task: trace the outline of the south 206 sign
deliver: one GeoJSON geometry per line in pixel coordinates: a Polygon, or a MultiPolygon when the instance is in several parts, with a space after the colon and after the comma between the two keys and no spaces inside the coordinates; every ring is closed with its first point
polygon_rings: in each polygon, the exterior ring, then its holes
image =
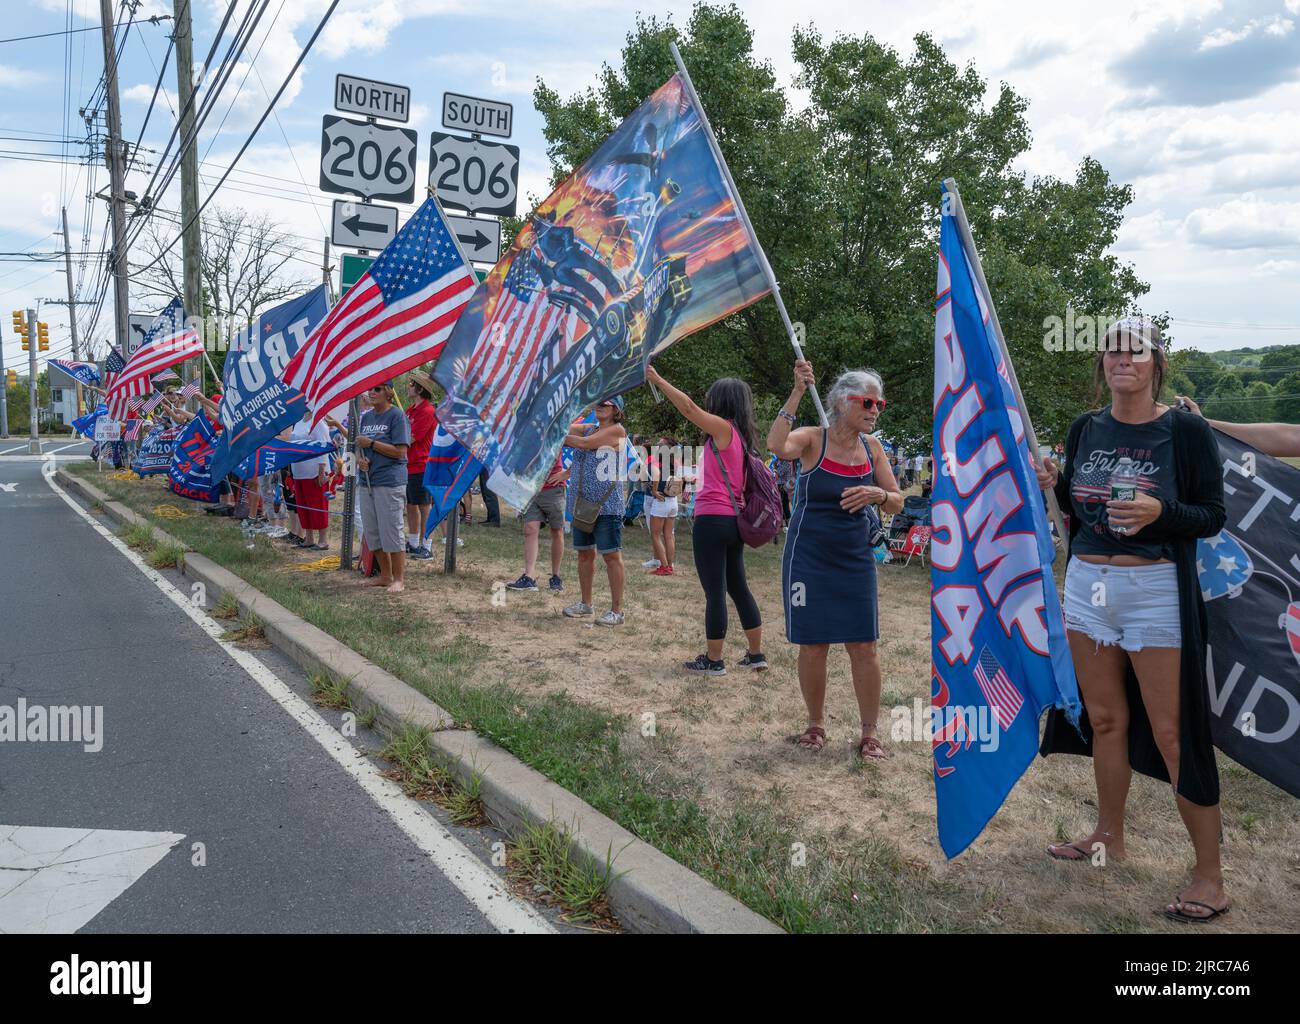
{"type": "Polygon", "coordinates": [[[519,149],[515,146],[431,131],[429,184],[444,207],[500,216],[515,216],[518,187],[519,149]]]}
{"type": "Polygon", "coordinates": [[[401,202],[411,202],[414,198],[417,134],[413,130],[353,120],[332,115],[324,115],[322,128],[320,187],[323,191],[401,202]]]}

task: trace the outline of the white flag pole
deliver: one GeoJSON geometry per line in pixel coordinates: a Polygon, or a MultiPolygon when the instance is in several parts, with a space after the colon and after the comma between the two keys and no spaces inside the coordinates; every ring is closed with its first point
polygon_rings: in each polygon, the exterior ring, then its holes
{"type": "MultiPolygon", "coordinates": [[[[803,360],[804,356],[797,334],[784,304],[774,272],[758,239],[727,164],[722,154],[704,109],[694,88],[692,81],[675,42],[670,42],[671,52],[688,94],[699,116],[712,152],[723,173],[732,201],[758,255],[758,259],[766,277],[773,297],[797,358],[803,360]]],[[[809,390],[823,427],[828,427],[828,420],[816,387],[812,385],[809,390]]]]}
{"type": "MultiPolygon", "coordinates": [[[[972,269],[990,314],[993,331],[1024,425],[1031,452],[1035,460],[1041,459],[1037,436],[1022,393],[1014,365],[1009,352],[994,303],[964,208],[960,192],[955,179],[948,178],[943,181],[947,193],[952,196],[953,212],[968,263],[972,269]]],[[[1061,511],[1054,490],[1044,490],[1047,509],[1062,545],[1069,544],[1061,511]]]]}

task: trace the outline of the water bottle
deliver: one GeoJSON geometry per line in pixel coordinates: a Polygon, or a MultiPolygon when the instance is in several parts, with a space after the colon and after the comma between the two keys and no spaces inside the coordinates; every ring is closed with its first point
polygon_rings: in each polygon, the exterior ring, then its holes
{"type": "MultiPolygon", "coordinates": [[[[1121,500],[1130,501],[1135,500],[1138,490],[1138,467],[1130,458],[1125,457],[1118,460],[1110,477],[1110,494],[1111,500],[1121,500]]],[[[1122,536],[1129,531],[1123,527],[1111,527],[1111,532],[1122,536]]]]}

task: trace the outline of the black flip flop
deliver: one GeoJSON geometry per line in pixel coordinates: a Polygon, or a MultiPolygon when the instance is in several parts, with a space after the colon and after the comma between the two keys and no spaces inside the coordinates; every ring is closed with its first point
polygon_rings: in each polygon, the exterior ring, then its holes
{"type": "Polygon", "coordinates": [[[1177,921],[1181,923],[1205,923],[1227,914],[1231,908],[1230,904],[1222,908],[1216,908],[1201,901],[1177,898],[1173,902],[1188,906],[1194,906],[1203,908],[1211,913],[1204,915],[1192,915],[1184,914],[1176,910],[1171,911],[1167,907],[1163,909],[1164,916],[1171,920],[1177,921]]]}

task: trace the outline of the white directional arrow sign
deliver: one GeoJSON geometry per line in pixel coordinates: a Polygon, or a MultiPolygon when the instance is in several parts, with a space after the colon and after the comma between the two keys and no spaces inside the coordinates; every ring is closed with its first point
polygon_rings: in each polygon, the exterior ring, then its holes
{"type": "Polygon", "coordinates": [[[341,200],[334,200],[333,205],[333,220],[331,238],[332,244],[372,250],[377,252],[383,250],[396,234],[398,219],[398,208],[341,200]]]}
{"type": "Polygon", "coordinates": [[[79,930],[152,868],[185,836],[168,832],[157,832],[0,825],[0,933],[26,933],[69,934],[79,930]]]}
{"type": "Polygon", "coordinates": [[[483,218],[471,218],[452,215],[447,215],[446,220],[456,236],[467,259],[476,263],[496,264],[500,260],[501,238],[501,224],[498,220],[483,218]]]}

